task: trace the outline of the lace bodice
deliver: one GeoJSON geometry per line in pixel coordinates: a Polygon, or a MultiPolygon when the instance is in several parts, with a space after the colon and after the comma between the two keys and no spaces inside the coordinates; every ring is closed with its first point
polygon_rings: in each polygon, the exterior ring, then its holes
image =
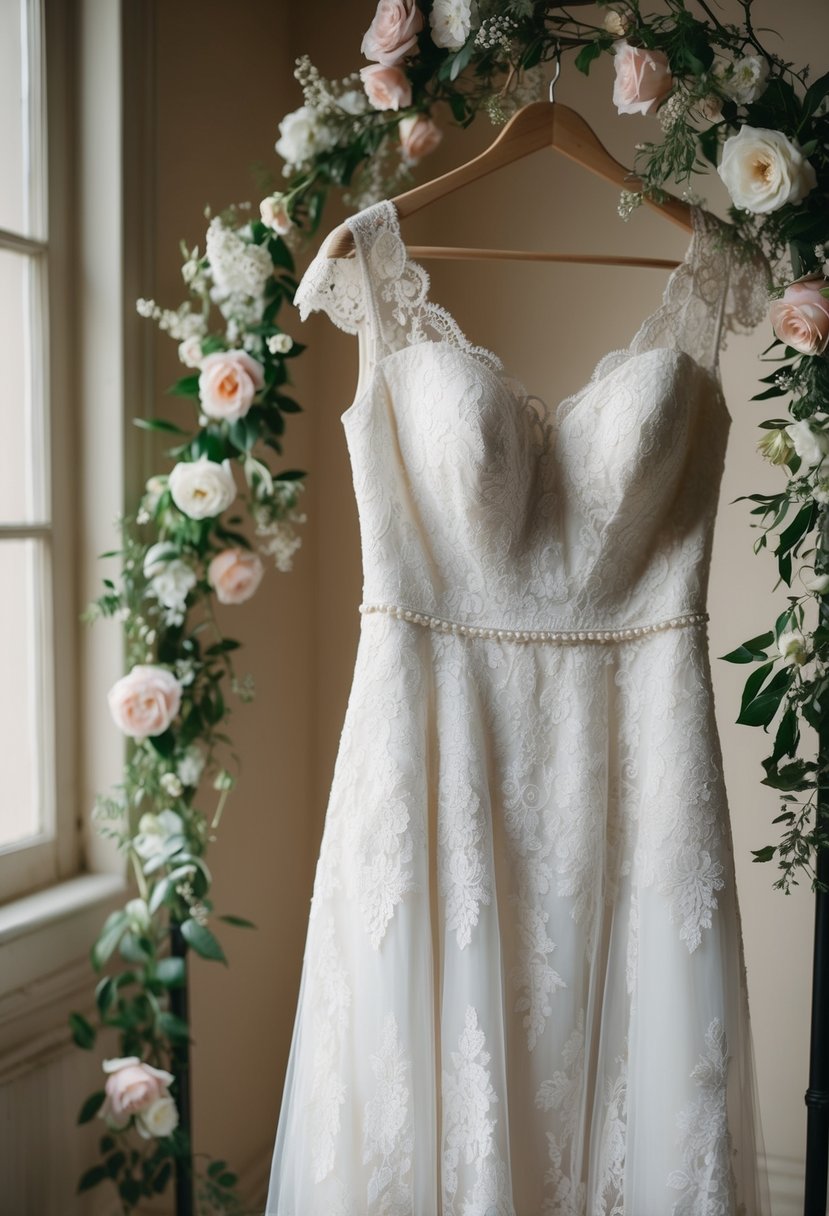
{"type": "Polygon", "coordinates": [[[720,222],[695,208],[693,236],[685,258],[669,279],[661,307],[643,323],[627,348],[603,356],[586,386],[559,403],[543,403],[505,372],[497,355],[469,341],[450,314],[429,299],[429,276],[406,253],[394,205],[384,200],[348,220],[357,253],[353,259],[328,259],[324,246],[304,277],[295,298],[303,319],[311,309],[324,309],[340,328],[361,334],[361,373],[357,397],[343,416],[360,514],[366,605],[391,605],[454,626],[524,631],[616,630],[655,624],[704,612],[711,536],[729,421],[718,378],[718,353],[724,329],[755,323],[757,271],[735,265],[720,222]]]}

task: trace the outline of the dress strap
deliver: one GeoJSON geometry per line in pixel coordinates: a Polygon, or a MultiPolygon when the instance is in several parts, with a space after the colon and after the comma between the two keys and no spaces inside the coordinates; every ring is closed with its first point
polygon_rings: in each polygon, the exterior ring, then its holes
{"type": "Polygon", "coordinates": [[[712,371],[717,368],[723,341],[727,332],[750,332],[765,316],[771,272],[763,255],[747,255],[735,240],[731,226],[696,205],[692,210],[694,230],[686,256],[669,278],[661,307],[641,326],[629,349],[636,354],[660,347],[671,347],[685,351],[698,363],[712,371]]]}

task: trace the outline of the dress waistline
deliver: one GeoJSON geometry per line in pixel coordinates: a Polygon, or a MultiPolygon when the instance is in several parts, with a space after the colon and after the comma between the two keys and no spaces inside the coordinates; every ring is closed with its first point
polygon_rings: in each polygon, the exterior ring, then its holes
{"type": "Polygon", "coordinates": [[[364,602],[358,607],[361,614],[383,613],[404,621],[444,633],[451,633],[466,637],[522,643],[541,643],[567,645],[588,643],[603,644],[632,640],[669,630],[701,625],[709,621],[708,612],[686,612],[658,622],[615,629],[598,628],[573,631],[561,630],[517,630],[468,624],[420,612],[397,604],[364,602]]]}

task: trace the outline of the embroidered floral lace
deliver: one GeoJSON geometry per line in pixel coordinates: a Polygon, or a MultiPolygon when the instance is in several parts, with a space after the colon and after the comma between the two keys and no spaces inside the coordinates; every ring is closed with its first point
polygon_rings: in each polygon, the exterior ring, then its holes
{"type": "Polygon", "coordinates": [[[625,349],[603,357],[583,390],[547,407],[505,373],[497,356],[469,341],[448,313],[430,300],[428,275],[407,257],[393,205],[383,201],[349,220],[357,256],[333,261],[320,251],[296,293],[301,314],[323,308],[338,326],[361,337],[358,395],[343,416],[360,516],[364,573],[361,637],[318,864],[297,1014],[266,1211],[275,1216],[759,1216],[768,1210],[758,1154],[748,1009],[728,816],[708,669],[705,604],[712,531],[729,421],[718,379],[718,353],[725,331],[750,328],[761,316],[766,296],[761,268],[737,263],[719,222],[697,208],[691,247],[666,287],[664,302],[625,349]]]}

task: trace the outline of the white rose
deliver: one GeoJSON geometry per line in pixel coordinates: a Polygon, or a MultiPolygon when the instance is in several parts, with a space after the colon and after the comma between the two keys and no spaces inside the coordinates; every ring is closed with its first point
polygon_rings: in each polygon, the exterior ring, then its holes
{"type": "Polygon", "coordinates": [[[174,503],[185,515],[198,520],[217,516],[227,509],[236,498],[237,492],[229,461],[225,460],[220,464],[202,456],[199,460],[192,462],[178,462],[169,475],[169,486],[174,503]]]}
{"type": "Polygon", "coordinates": [[[294,344],[292,337],[284,333],[272,335],[267,338],[267,346],[269,351],[273,354],[287,354],[292,348],[294,344]]]}
{"type": "Polygon", "coordinates": [[[179,1115],[174,1099],[167,1094],[158,1098],[136,1115],[136,1128],[141,1136],[146,1139],[167,1137],[172,1134],[179,1122],[179,1115]]]}
{"type": "Polygon", "coordinates": [[[458,50],[465,44],[471,29],[471,0],[434,0],[429,19],[433,41],[437,46],[454,51],[458,50]]]}
{"type": "Polygon", "coordinates": [[[800,202],[817,184],[816,172],[810,162],[804,158],[799,148],[780,131],[743,126],[738,133],[725,141],[718,171],[736,206],[757,214],[768,214],[788,204],[800,202]]]}
{"type": "Polygon", "coordinates": [[[178,775],[184,786],[193,787],[198,785],[205,763],[205,757],[198,747],[192,746],[179,761],[177,767],[178,775]]]}
{"type": "Polygon", "coordinates": [[[313,158],[316,154],[329,148],[334,141],[333,133],[321,122],[318,113],[309,106],[303,106],[285,116],[279,124],[280,137],[276,142],[274,151],[290,165],[301,165],[313,158]]]}
{"type": "Polygon", "coordinates": [[[166,810],[159,813],[145,812],[141,817],[138,824],[138,831],[132,842],[132,846],[137,854],[145,861],[160,854],[163,850],[167,841],[171,836],[183,835],[183,822],[180,816],[172,811],[166,810]]]}
{"type": "Polygon", "coordinates": [[[605,15],[603,21],[604,29],[616,38],[624,38],[630,27],[630,21],[627,15],[616,10],[610,9],[605,15]]]}
{"type": "Polygon", "coordinates": [[[813,428],[808,420],[802,420],[789,425],[785,429],[794,446],[796,454],[807,469],[819,467],[829,452],[829,433],[813,428]]]}
{"type": "Polygon", "coordinates": [[[802,666],[806,661],[808,654],[806,638],[800,630],[783,631],[779,637],[777,645],[780,656],[788,663],[792,665],[802,666]]]}
{"type": "Polygon", "coordinates": [[[757,56],[748,56],[732,64],[732,70],[724,75],[722,79],[723,86],[733,99],[740,104],[749,104],[757,99],[765,89],[769,73],[769,63],[765,58],[757,56]]]}
{"type": "Polygon", "coordinates": [[[201,340],[198,336],[192,335],[180,343],[178,347],[178,353],[180,361],[186,366],[190,368],[199,368],[203,357],[202,353],[201,340]]]}
{"type": "Polygon", "coordinates": [[[164,564],[160,571],[152,578],[150,589],[163,607],[175,609],[183,607],[190,592],[198,581],[194,569],[184,561],[177,559],[164,564]]]}

